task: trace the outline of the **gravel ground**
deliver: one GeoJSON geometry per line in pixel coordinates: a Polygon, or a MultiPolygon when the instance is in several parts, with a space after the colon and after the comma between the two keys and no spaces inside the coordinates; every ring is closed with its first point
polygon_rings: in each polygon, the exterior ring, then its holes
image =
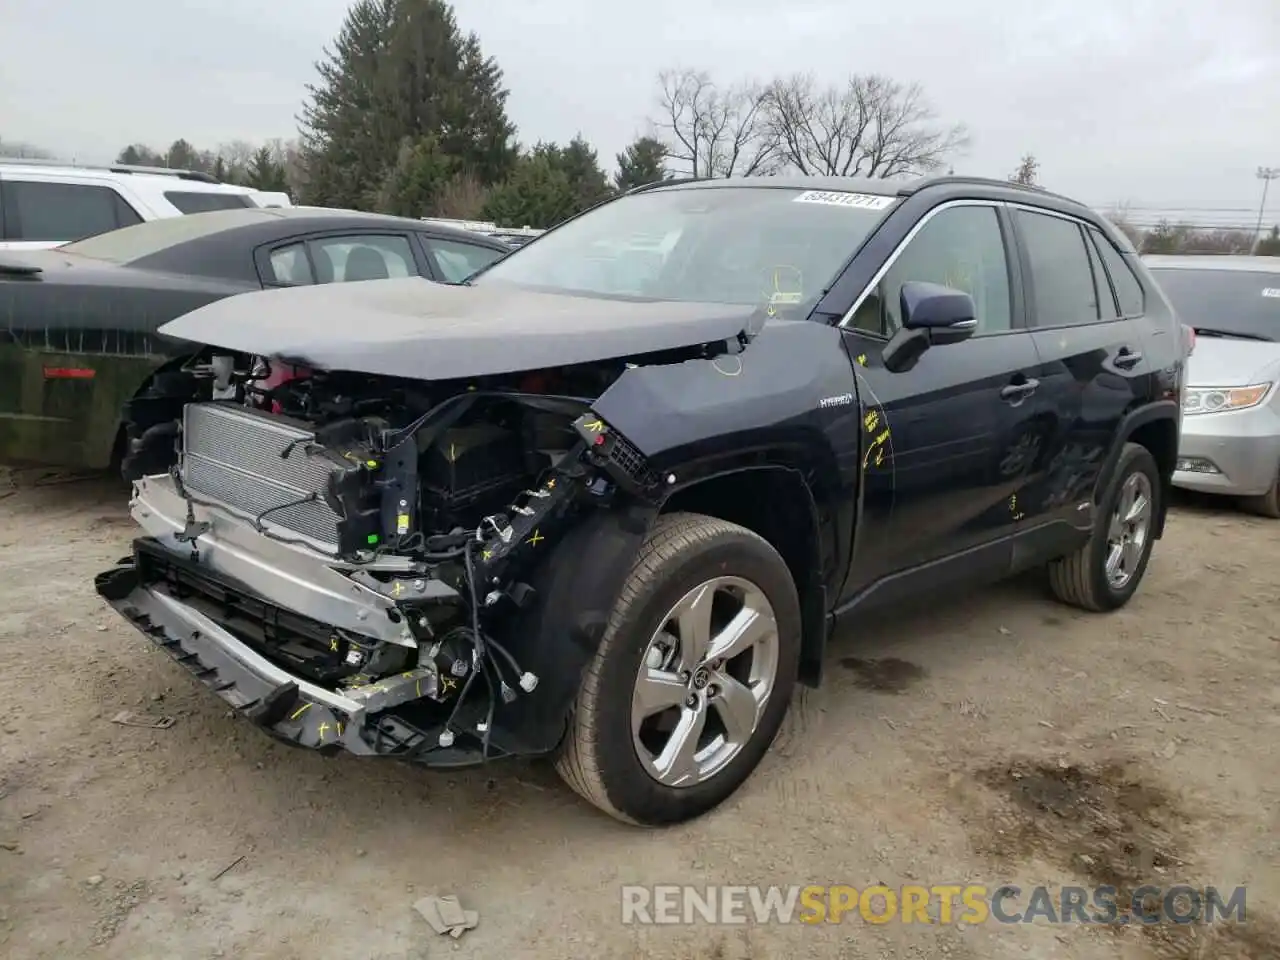
{"type": "Polygon", "coordinates": [[[37,487],[21,478],[12,491],[0,484],[0,952],[16,958],[263,958],[580,957],[763,958],[795,953],[836,958],[1260,958],[1280,956],[1280,713],[1275,526],[1213,503],[1180,501],[1135,602],[1112,617],[1088,616],[1051,603],[1032,578],[867,622],[838,639],[830,653],[828,683],[798,700],[776,748],[736,798],[702,821],[660,833],[627,829],[576,800],[544,765],[506,766],[446,776],[346,757],[331,760],[281,747],[235,718],[97,600],[90,578],[125,552],[132,530],[119,486],[92,481],[37,487]],[[1247,924],[1123,930],[1047,925],[870,925],[858,919],[823,926],[623,926],[619,885],[682,882],[698,884],[887,883],[1139,884],[1248,885],[1247,924]],[[480,913],[480,925],[457,942],[433,934],[411,906],[430,893],[455,893],[480,913]],[[177,719],[168,730],[133,729],[109,722],[120,710],[177,719]]]}

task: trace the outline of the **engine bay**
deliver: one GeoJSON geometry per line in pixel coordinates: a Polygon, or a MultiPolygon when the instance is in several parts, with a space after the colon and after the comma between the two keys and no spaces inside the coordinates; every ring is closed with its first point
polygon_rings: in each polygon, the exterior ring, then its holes
{"type": "Polygon", "coordinates": [[[130,446],[123,470],[136,486],[154,477],[168,479],[185,505],[185,527],[172,540],[190,551],[189,558],[161,549],[138,555],[149,579],[213,620],[257,652],[306,681],[387,707],[427,700],[450,712],[439,734],[439,747],[453,742],[456,716],[476,684],[487,691],[487,718],[469,726],[486,743],[495,707],[534,692],[539,678],[524,669],[504,642],[506,625],[538,597],[527,575],[583,511],[606,508],[618,497],[657,501],[661,484],[636,449],[592,412],[591,405],[627,367],[622,361],[473,381],[419,382],[371,375],[311,370],[276,359],[219,354],[195,359],[162,375],[125,410],[130,446]],[[263,538],[301,551],[379,597],[380,606],[368,622],[339,627],[321,611],[274,603],[249,580],[243,590],[201,569],[202,537],[210,531],[209,508],[231,513],[263,538]]]}

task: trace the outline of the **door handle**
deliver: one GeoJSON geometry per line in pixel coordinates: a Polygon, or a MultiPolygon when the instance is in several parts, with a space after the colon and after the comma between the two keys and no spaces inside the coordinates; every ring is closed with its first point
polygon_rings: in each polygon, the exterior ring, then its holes
{"type": "Polygon", "coordinates": [[[1122,347],[1113,362],[1114,366],[1122,370],[1126,370],[1131,369],[1140,363],[1142,359],[1142,354],[1127,347],[1122,347]]]}
{"type": "Polygon", "coordinates": [[[1010,401],[1019,400],[1031,395],[1039,387],[1039,381],[1035,379],[1028,379],[1017,383],[1012,383],[1002,388],[1000,394],[1002,399],[1010,401]]]}

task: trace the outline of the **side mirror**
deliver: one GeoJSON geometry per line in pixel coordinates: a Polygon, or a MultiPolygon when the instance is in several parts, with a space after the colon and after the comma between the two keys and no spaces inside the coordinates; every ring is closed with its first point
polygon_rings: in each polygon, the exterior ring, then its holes
{"type": "Polygon", "coordinates": [[[972,297],[965,292],[937,284],[925,282],[909,281],[902,285],[900,296],[900,310],[904,329],[928,331],[930,345],[940,345],[964,341],[977,329],[976,308],[972,297]]]}
{"type": "Polygon", "coordinates": [[[900,311],[902,326],[885,346],[882,356],[886,369],[896,373],[909,370],[929,347],[958,343],[970,338],[977,328],[976,308],[971,296],[963,291],[930,282],[908,281],[903,284],[900,293],[900,311]]]}

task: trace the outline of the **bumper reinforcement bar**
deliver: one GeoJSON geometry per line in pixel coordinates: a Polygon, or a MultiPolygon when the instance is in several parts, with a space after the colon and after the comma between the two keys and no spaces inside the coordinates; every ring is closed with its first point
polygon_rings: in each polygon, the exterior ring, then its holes
{"type": "MultiPolygon", "coordinates": [[[[444,723],[429,711],[412,703],[383,707],[389,699],[354,690],[352,697],[318,686],[277,666],[209,617],[171,595],[162,584],[147,584],[140,575],[136,551],[148,545],[140,542],[133,555],[95,577],[96,591],[123,617],[243,717],[286,744],[332,753],[346,751],[357,755],[390,757],[434,767],[451,768],[475,765],[483,760],[479,739],[463,732],[476,723],[470,705],[459,712],[454,745],[445,749],[437,744],[444,723]]],[[[488,758],[495,759],[513,752],[500,731],[495,728],[488,758]]]]}

